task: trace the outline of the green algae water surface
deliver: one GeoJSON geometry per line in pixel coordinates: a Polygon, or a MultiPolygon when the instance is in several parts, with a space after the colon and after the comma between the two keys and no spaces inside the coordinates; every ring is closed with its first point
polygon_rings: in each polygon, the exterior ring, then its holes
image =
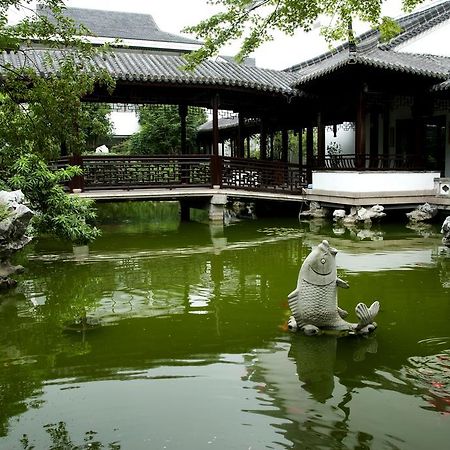
{"type": "Polygon", "coordinates": [[[52,240],[37,240],[18,257],[28,270],[20,276],[18,288],[0,296],[0,449],[83,449],[88,448],[135,449],[411,449],[448,448],[450,440],[450,255],[442,247],[438,228],[409,229],[404,226],[379,226],[375,231],[335,229],[325,222],[301,224],[294,220],[261,220],[237,223],[224,228],[197,223],[180,223],[168,208],[167,218],[152,211],[157,220],[150,221],[143,211],[140,221],[116,205],[113,216],[104,216],[103,236],[90,247],[89,256],[74,256],[72,249],[52,240]],[[377,331],[367,338],[326,336],[305,337],[287,332],[287,294],[295,288],[299,267],[313,245],[326,238],[339,250],[337,258],[339,276],[350,283],[350,290],[340,290],[339,304],[355,319],[354,306],[360,301],[381,303],[377,331]]]}

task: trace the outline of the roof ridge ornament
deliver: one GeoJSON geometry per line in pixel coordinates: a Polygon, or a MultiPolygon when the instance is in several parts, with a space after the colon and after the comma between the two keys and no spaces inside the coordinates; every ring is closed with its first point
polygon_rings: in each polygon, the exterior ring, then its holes
{"type": "Polygon", "coordinates": [[[352,24],[352,20],[350,17],[348,24],[348,58],[349,56],[348,63],[350,64],[354,64],[356,63],[357,53],[357,48],[352,24]]]}

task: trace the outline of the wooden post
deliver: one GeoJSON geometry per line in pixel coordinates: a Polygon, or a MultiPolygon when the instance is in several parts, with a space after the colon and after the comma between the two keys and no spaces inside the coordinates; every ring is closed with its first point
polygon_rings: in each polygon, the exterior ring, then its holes
{"type": "Polygon", "coordinates": [[[212,148],[213,146],[212,151],[213,155],[218,155],[219,153],[219,132],[218,119],[219,99],[219,95],[217,94],[213,96],[212,103],[212,113],[213,125],[212,148]]]}
{"type": "Polygon", "coordinates": [[[183,155],[187,153],[187,138],[186,125],[186,121],[188,110],[187,105],[181,104],[180,104],[178,109],[179,109],[180,124],[181,142],[181,154],[184,154],[183,155]]]}
{"type": "Polygon", "coordinates": [[[213,132],[212,154],[211,161],[211,177],[212,185],[221,186],[222,176],[222,159],[219,155],[219,130],[218,121],[219,99],[219,95],[215,94],[212,99],[213,132]]]}
{"type": "Polygon", "coordinates": [[[370,112],[369,116],[370,120],[370,133],[369,140],[370,144],[369,151],[370,158],[369,163],[369,168],[379,168],[378,164],[379,158],[379,114],[377,110],[375,110],[370,112]]]}
{"type": "Polygon", "coordinates": [[[365,101],[363,87],[362,87],[358,95],[356,109],[355,134],[355,164],[357,169],[363,169],[365,166],[365,152],[366,154],[365,144],[366,134],[365,129],[366,125],[365,118],[365,101]]]}
{"type": "Polygon", "coordinates": [[[389,141],[390,119],[390,113],[389,106],[385,105],[383,112],[383,165],[382,163],[383,168],[384,168],[388,167],[389,155],[389,141]]]}
{"type": "Polygon", "coordinates": [[[262,160],[266,160],[267,158],[267,127],[266,118],[262,116],[261,120],[260,141],[260,159],[262,160]]]}
{"type": "Polygon", "coordinates": [[[313,149],[314,141],[314,137],[313,128],[311,125],[307,127],[306,144],[306,152],[307,162],[306,160],[307,168],[307,182],[308,184],[312,183],[312,169],[314,165],[314,147],[313,149]]]}
{"type": "Polygon", "coordinates": [[[247,139],[246,137],[247,143],[247,157],[249,160],[250,156],[251,146],[251,142],[250,135],[247,135],[247,139]]]}
{"type": "Polygon", "coordinates": [[[272,131],[269,135],[269,159],[273,161],[274,159],[274,132],[272,131]]]}
{"type": "Polygon", "coordinates": [[[238,130],[237,147],[238,145],[237,152],[237,157],[242,158],[244,158],[245,152],[245,134],[244,136],[245,128],[244,117],[242,113],[240,111],[238,114],[238,130]]]}
{"type": "Polygon", "coordinates": [[[324,126],[322,114],[319,111],[317,118],[317,124],[318,134],[317,139],[318,155],[317,153],[318,159],[318,165],[321,169],[325,167],[325,126],[324,126]]]}
{"type": "Polygon", "coordinates": [[[289,141],[289,137],[288,130],[284,129],[283,129],[281,133],[282,143],[282,151],[281,160],[284,162],[288,162],[288,157],[289,141]]]}
{"type": "Polygon", "coordinates": [[[302,139],[303,133],[303,128],[299,128],[298,133],[298,163],[300,172],[302,171],[303,167],[303,137],[302,139]]]}

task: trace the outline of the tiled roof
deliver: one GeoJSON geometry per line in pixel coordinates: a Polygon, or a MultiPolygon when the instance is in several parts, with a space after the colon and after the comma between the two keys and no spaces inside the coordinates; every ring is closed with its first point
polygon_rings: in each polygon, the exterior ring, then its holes
{"type": "MultiPolygon", "coordinates": [[[[291,86],[295,80],[295,76],[289,73],[250,66],[226,63],[207,60],[192,71],[186,71],[181,68],[186,62],[182,57],[153,54],[144,51],[140,52],[121,52],[110,52],[103,56],[96,56],[94,60],[95,67],[105,69],[117,80],[122,80],[156,82],[163,82],[179,84],[194,84],[226,86],[254,89],[260,91],[279,93],[290,95],[299,95],[298,91],[291,86]]],[[[62,59],[63,53],[58,50],[33,49],[25,52],[0,53],[0,65],[10,64],[14,67],[30,66],[36,69],[43,75],[47,75],[57,73],[58,69],[57,61],[62,59]],[[48,63],[48,55],[52,56],[52,63],[48,63]]]]}
{"type": "Polygon", "coordinates": [[[334,71],[343,66],[351,64],[358,64],[408,73],[442,79],[447,77],[450,71],[450,58],[431,55],[402,53],[393,51],[383,51],[376,48],[370,51],[362,53],[357,52],[352,55],[342,52],[336,54],[331,58],[322,60],[314,65],[305,68],[297,73],[296,85],[300,85],[334,71]]]}
{"type": "Polygon", "coordinates": [[[441,83],[435,85],[432,89],[434,91],[450,91],[450,79],[447,80],[441,83]]]}
{"type": "MultiPolygon", "coordinates": [[[[161,31],[151,15],[146,14],[89,9],[75,8],[64,8],[64,15],[72,19],[78,25],[82,24],[92,32],[95,36],[107,38],[113,38],[138,40],[172,42],[173,43],[183,43],[200,44],[200,42],[192,39],[161,31]]],[[[37,5],[37,13],[47,16],[51,21],[53,17],[50,10],[41,5],[37,5]]]]}
{"type": "Polygon", "coordinates": [[[443,79],[447,78],[450,72],[450,59],[438,56],[397,52],[392,50],[398,45],[430,29],[438,24],[450,19],[450,1],[446,1],[396,20],[404,31],[387,43],[381,43],[379,31],[374,30],[368,31],[357,38],[356,48],[352,52],[348,43],[343,44],[331,51],[297,65],[290,67],[286,71],[296,74],[297,78],[295,85],[300,86],[312,80],[334,71],[346,65],[353,64],[369,65],[375,67],[443,79]]]}

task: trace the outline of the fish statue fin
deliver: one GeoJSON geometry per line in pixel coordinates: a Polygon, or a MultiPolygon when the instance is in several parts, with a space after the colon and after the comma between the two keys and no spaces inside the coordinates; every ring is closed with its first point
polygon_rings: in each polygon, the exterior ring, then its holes
{"type": "Polygon", "coordinates": [[[374,301],[369,308],[363,303],[360,303],[356,306],[355,311],[358,318],[359,319],[358,328],[361,328],[372,323],[374,318],[378,314],[380,305],[378,301],[374,301]]]}
{"type": "Polygon", "coordinates": [[[298,324],[300,323],[300,316],[298,308],[298,295],[299,291],[298,288],[291,292],[288,296],[288,301],[289,307],[293,316],[298,324]]]}
{"type": "Polygon", "coordinates": [[[339,278],[336,278],[336,284],[337,286],[342,288],[347,289],[349,288],[349,284],[345,281],[339,278]]]}

